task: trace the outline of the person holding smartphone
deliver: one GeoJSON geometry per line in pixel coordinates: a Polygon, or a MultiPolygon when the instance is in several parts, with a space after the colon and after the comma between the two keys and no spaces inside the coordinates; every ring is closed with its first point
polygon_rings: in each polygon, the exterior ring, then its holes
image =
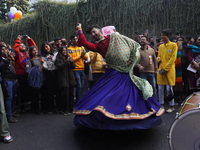
{"type": "Polygon", "coordinates": [[[5,45],[0,44],[0,140],[6,143],[9,143],[13,141],[13,138],[10,136],[9,127],[6,115],[5,107],[4,102],[4,98],[1,85],[2,83],[2,79],[1,75],[2,69],[3,69],[7,66],[9,65],[4,63],[6,62],[3,61],[2,54],[2,48],[5,48],[5,45]]]}
{"type": "MultiPolygon", "coordinates": [[[[20,99],[20,103],[21,111],[23,112],[25,111],[24,104],[29,98],[29,87],[27,83],[27,77],[28,77],[26,73],[26,64],[29,59],[30,59],[29,54],[27,50],[25,45],[22,42],[23,36],[19,35],[18,34],[16,41],[15,39],[15,43],[13,47],[15,50],[15,69],[19,85],[20,85],[20,91],[19,89],[20,99]]],[[[34,46],[36,46],[35,42],[27,35],[26,36],[26,41],[29,47],[34,46]]]]}
{"type": "Polygon", "coordinates": [[[3,55],[2,60],[6,66],[2,67],[0,71],[1,71],[1,76],[3,80],[2,85],[3,92],[5,100],[5,106],[7,114],[8,122],[12,123],[16,123],[17,121],[18,120],[13,117],[13,110],[15,102],[15,98],[17,94],[17,87],[16,74],[14,66],[13,67],[12,62],[9,58],[8,51],[9,51],[6,46],[5,48],[3,45],[0,45],[2,47],[1,49],[2,57],[3,55]]]}

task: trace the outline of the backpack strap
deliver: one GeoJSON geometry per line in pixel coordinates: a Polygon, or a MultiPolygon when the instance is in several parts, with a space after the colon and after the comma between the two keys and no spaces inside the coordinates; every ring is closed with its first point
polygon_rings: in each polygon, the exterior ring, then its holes
{"type": "Polygon", "coordinates": [[[30,61],[33,68],[34,64],[33,59],[30,59],[30,61]]]}

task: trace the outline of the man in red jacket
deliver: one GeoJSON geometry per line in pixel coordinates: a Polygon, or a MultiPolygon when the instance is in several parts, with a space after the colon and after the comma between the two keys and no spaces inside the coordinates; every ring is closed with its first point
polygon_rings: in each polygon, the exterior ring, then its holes
{"type": "MultiPolygon", "coordinates": [[[[23,38],[24,37],[19,35],[17,38],[13,47],[15,50],[15,69],[18,81],[20,88],[19,92],[20,96],[20,104],[19,102],[21,109],[22,113],[24,110],[24,104],[27,100],[29,95],[29,87],[27,82],[26,65],[27,60],[30,60],[29,55],[25,45],[20,41],[23,39],[23,38]]],[[[26,34],[26,40],[29,47],[34,46],[36,46],[35,42],[28,36],[26,34]]]]}

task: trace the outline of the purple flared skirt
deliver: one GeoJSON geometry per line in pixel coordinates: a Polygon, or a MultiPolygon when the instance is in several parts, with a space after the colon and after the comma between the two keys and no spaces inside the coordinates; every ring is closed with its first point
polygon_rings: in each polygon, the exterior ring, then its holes
{"type": "Polygon", "coordinates": [[[101,129],[115,130],[143,129],[148,129],[160,125],[161,121],[160,115],[164,112],[157,100],[153,96],[146,100],[143,99],[142,93],[136,86],[130,78],[128,73],[122,73],[114,69],[110,68],[106,72],[96,84],[79,100],[75,106],[74,111],[75,115],[74,122],[75,126],[83,126],[91,128],[101,129]]]}

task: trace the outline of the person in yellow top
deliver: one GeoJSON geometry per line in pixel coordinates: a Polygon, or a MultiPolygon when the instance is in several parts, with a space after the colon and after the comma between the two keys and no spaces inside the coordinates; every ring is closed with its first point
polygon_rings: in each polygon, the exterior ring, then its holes
{"type": "Polygon", "coordinates": [[[97,52],[95,52],[89,51],[90,60],[92,71],[93,80],[92,81],[90,86],[93,86],[101,77],[105,72],[106,66],[106,62],[104,61],[102,55],[97,52]]]}
{"type": "MultiPolygon", "coordinates": [[[[166,92],[169,93],[170,93],[170,89],[171,90],[173,94],[173,86],[175,86],[176,73],[175,72],[175,62],[177,55],[177,51],[178,49],[176,43],[169,41],[169,38],[171,34],[171,31],[167,29],[164,29],[161,33],[161,39],[162,39],[164,43],[159,46],[158,57],[159,68],[158,71],[157,76],[158,92],[159,102],[163,107],[164,101],[164,89],[166,85],[166,92]]],[[[166,112],[170,113],[174,111],[174,104],[175,106],[174,97],[169,103],[170,107],[166,112]]]]}
{"type": "Polygon", "coordinates": [[[68,50],[68,54],[72,57],[76,67],[75,68],[74,70],[73,68],[75,78],[76,80],[76,103],[82,96],[82,90],[84,83],[84,75],[85,77],[84,70],[84,60],[87,60],[88,57],[84,48],[85,47],[78,47],[77,44],[78,39],[76,35],[72,35],[71,37],[70,35],[70,47],[69,45],[67,52],[68,50]]]}

